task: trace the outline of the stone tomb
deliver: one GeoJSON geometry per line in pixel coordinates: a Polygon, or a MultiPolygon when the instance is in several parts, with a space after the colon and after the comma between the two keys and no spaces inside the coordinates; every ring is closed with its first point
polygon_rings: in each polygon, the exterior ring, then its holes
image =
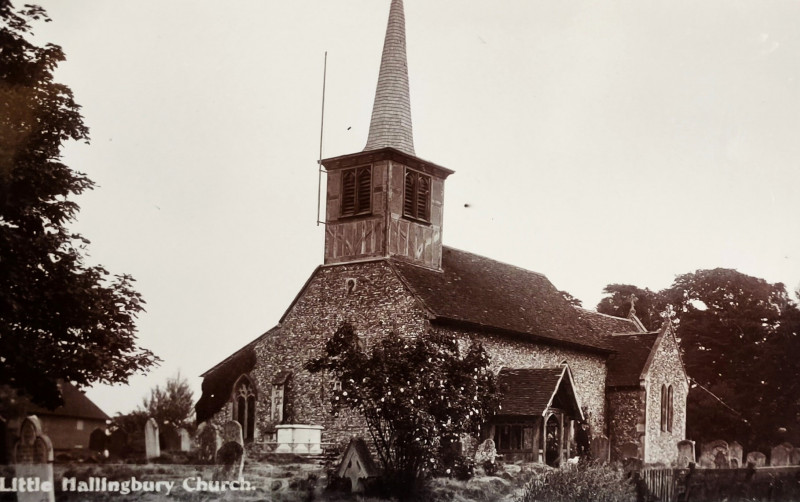
{"type": "Polygon", "coordinates": [[[368,480],[376,478],[379,474],[365,441],[361,438],[352,438],[337,469],[337,476],[340,478],[347,478],[350,480],[352,493],[363,493],[366,489],[366,485],[368,480]]]}
{"type": "Polygon", "coordinates": [[[755,467],[764,467],[766,464],[766,455],[757,451],[747,453],[746,461],[748,465],[752,464],[755,467]]]}
{"type": "Polygon", "coordinates": [[[770,456],[770,466],[786,466],[790,465],[790,455],[793,448],[787,447],[786,443],[779,445],[772,448],[770,456]]]}
{"type": "Polygon", "coordinates": [[[161,454],[159,440],[159,428],[157,423],[154,418],[149,418],[146,423],[144,428],[145,430],[145,449],[146,457],[148,460],[159,457],[161,454]]]}
{"type": "Polygon", "coordinates": [[[677,462],[677,466],[681,468],[686,468],[692,463],[696,463],[695,448],[695,442],[691,440],[682,440],[677,443],[678,453],[677,462]]]}
{"type": "Polygon", "coordinates": [[[727,442],[723,440],[718,440],[703,444],[698,467],[710,469],[721,469],[730,467],[729,452],[729,446],[727,442]]]}
{"type": "Polygon", "coordinates": [[[729,445],[728,451],[729,455],[730,468],[738,468],[743,467],[742,461],[743,459],[743,448],[741,444],[736,441],[732,441],[729,445]]]}
{"type": "Polygon", "coordinates": [[[244,461],[244,445],[242,428],[238,421],[229,421],[223,427],[222,439],[224,443],[216,453],[216,462],[218,467],[214,475],[214,480],[229,481],[236,481],[241,479],[244,461]]]}
{"type": "Polygon", "coordinates": [[[633,459],[640,459],[639,449],[639,445],[636,443],[629,442],[625,443],[621,446],[621,454],[622,460],[633,459]]]}
{"type": "Polygon", "coordinates": [[[315,425],[293,424],[283,424],[275,427],[277,434],[277,446],[274,453],[284,453],[307,454],[317,455],[322,453],[321,444],[321,436],[322,426],[315,425]]]}
{"type": "Polygon", "coordinates": [[[604,435],[600,435],[592,438],[590,445],[591,459],[602,462],[610,462],[610,443],[608,438],[604,435]]]}
{"type": "Polygon", "coordinates": [[[27,484],[24,488],[11,486],[12,491],[16,491],[17,502],[54,502],[53,449],[50,439],[42,433],[40,421],[37,416],[28,416],[21,422],[19,437],[14,448],[15,479],[10,482],[23,483],[27,484]]]}

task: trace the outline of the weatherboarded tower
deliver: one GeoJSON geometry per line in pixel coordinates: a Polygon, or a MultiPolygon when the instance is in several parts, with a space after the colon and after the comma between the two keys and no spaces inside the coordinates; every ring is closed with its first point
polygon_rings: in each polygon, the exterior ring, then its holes
{"type": "Polygon", "coordinates": [[[444,181],[453,171],[421,159],[415,155],[412,128],[403,5],[402,0],[392,0],[367,143],[364,151],[323,160],[322,164],[328,170],[326,200],[325,265],[393,257],[435,270],[441,270],[444,181]]]}

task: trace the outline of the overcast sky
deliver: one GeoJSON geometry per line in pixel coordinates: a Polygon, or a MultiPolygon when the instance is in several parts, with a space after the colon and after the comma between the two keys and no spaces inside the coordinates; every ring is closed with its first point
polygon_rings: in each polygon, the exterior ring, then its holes
{"type": "MultiPolygon", "coordinates": [[[[538,271],[593,309],[607,283],[628,283],[657,290],[669,286],[676,275],[704,268],[727,267],[796,289],[800,283],[800,1],[690,0],[667,1],[405,0],[412,111],[417,156],[456,171],[446,183],[444,244],[538,271]]],[[[101,263],[114,273],[132,273],[148,305],[139,320],[140,342],[165,360],[161,368],[125,387],[95,388],[88,393],[109,415],[134,408],[153,385],[180,371],[190,379],[199,399],[200,374],[274,325],[323,257],[323,228],[316,225],[317,165],[324,52],[328,51],[324,157],[358,152],[365,145],[390,0],[165,1],[45,0],[53,22],[35,26],[38,39],[62,45],[67,55],[56,76],[73,89],[91,131],[92,145],[72,144],[65,151],[66,162],[98,183],[98,189],[77,199],[82,208],[75,228],[92,241],[90,263],[101,263]]]]}

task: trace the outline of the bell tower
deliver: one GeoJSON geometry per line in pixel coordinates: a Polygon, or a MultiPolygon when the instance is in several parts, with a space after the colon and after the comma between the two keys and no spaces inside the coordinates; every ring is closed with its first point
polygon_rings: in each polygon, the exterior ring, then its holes
{"type": "Polygon", "coordinates": [[[444,181],[453,171],[416,157],[413,141],[407,61],[403,0],[392,0],[381,61],[367,144],[362,152],[321,160],[327,171],[325,248],[324,264],[344,263],[392,257],[434,270],[441,270],[444,181]]]}

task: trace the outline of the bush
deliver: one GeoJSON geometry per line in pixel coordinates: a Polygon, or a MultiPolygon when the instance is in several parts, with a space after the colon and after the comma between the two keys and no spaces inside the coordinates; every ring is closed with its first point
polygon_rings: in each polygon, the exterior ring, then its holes
{"type": "Polygon", "coordinates": [[[551,502],[583,502],[587,501],[600,502],[607,502],[636,501],[635,486],[622,470],[604,464],[588,463],[584,465],[567,465],[559,469],[551,469],[533,473],[532,477],[526,484],[520,502],[546,501],[551,502]]]}

